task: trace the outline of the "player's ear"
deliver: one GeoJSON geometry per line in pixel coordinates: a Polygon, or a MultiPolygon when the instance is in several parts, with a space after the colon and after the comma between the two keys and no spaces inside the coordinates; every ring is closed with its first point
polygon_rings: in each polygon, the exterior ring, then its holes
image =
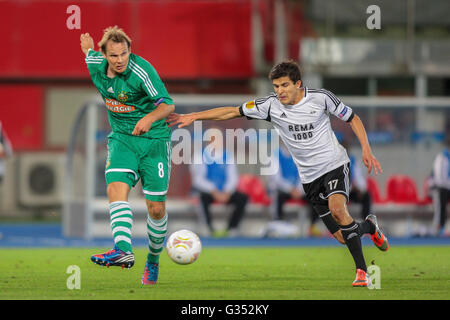
{"type": "Polygon", "coordinates": [[[298,80],[295,85],[296,85],[297,88],[301,88],[302,84],[302,81],[300,80],[298,80]]]}

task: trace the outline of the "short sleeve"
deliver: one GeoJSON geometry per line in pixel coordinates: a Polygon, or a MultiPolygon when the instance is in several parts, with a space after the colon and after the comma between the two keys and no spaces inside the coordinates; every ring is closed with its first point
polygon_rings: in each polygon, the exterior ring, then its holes
{"type": "Polygon", "coordinates": [[[270,121],[270,106],[274,95],[270,95],[270,96],[263,98],[252,100],[245,103],[240,107],[241,114],[245,116],[250,119],[257,119],[270,121]]]}
{"type": "Polygon", "coordinates": [[[85,60],[87,66],[90,73],[92,74],[100,70],[100,66],[101,66],[105,59],[101,53],[94,50],[90,49],[87,54],[85,60]]]}
{"type": "Polygon", "coordinates": [[[354,116],[353,111],[350,107],[341,102],[342,101],[338,98],[332,93],[326,90],[322,90],[323,96],[325,100],[324,103],[326,107],[327,111],[334,115],[340,119],[347,122],[350,122],[354,116]]]}

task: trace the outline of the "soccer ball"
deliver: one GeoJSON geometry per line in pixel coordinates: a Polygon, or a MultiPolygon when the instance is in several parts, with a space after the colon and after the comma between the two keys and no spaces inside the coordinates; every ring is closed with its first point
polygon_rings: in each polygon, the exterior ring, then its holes
{"type": "Polygon", "coordinates": [[[200,239],[194,232],[187,230],[183,229],[175,232],[170,235],[167,241],[166,246],[166,250],[170,258],[176,263],[184,265],[193,263],[197,260],[201,252],[202,247],[200,239]]]}

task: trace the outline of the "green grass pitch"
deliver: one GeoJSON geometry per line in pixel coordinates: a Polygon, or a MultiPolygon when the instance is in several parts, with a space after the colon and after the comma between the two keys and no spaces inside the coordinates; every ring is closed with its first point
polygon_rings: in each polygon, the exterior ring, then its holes
{"type": "Polygon", "coordinates": [[[107,268],[94,265],[90,260],[90,255],[108,250],[103,248],[0,249],[0,299],[90,299],[201,300],[299,300],[395,299],[448,300],[450,296],[450,250],[447,246],[438,247],[425,246],[421,247],[391,247],[386,254],[373,247],[364,247],[367,264],[374,264],[380,267],[380,289],[354,288],[350,285],[355,277],[353,260],[345,247],[252,247],[228,248],[206,247],[197,262],[191,265],[178,265],[170,261],[165,251],[161,256],[159,281],[157,285],[143,287],[140,283],[147,251],[143,248],[135,248],[136,264],[129,270],[116,267],[107,268]],[[80,267],[80,289],[68,289],[67,280],[72,275],[65,272],[71,264],[80,267]]]}

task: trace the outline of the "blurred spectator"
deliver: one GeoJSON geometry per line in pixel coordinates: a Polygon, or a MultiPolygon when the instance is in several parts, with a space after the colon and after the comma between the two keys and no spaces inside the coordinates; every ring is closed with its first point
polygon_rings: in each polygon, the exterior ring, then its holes
{"type": "Polygon", "coordinates": [[[286,148],[283,143],[280,143],[280,148],[278,153],[279,159],[279,169],[272,179],[269,187],[272,200],[271,215],[274,220],[283,220],[284,216],[284,205],[290,200],[300,200],[304,199],[304,193],[298,172],[298,170],[289,152],[286,148]]]}
{"type": "Polygon", "coordinates": [[[392,112],[388,111],[379,111],[378,113],[377,111],[376,122],[376,130],[378,131],[391,133],[394,136],[397,130],[394,121],[392,112]]]}
{"type": "Polygon", "coordinates": [[[5,174],[5,166],[4,159],[7,157],[12,156],[13,152],[12,146],[10,141],[2,125],[1,120],[0,123],[0,183],[1,183],[5,174]]]}
{"type": "Polygon", "coordinates": [[[405,108],[396,114],[396,119],[395,123],[396,127],[396,140],[403,142],[408,142],[411,140],[412,136],[416,129],[415,120],[415,110],[412,108],[405,108]]]}
{"type": "Polygon", "coordinates": [[[271,201],[270,212],[272,219],[266,226],[262,232],[262,236],[267,237],[292,237],[298,235],[299,232],[297,227],[291,223],[284,221],[285,215],[285,207],[286,203],[292,200],[305,200],[305,196],[297,168],[289,152],[283,143],[280,140],[280,147],[278,151],[278,157],[279,169],[274,176],[269,179],[270,183],[268,184],[271,201]]]}
{"type": "Polygon", "coordinates": [[[193,188],[199,193],[201,212],[205,219],[211,235],[217,236],[222,235],[233,237],[239,235],[239,225],[245,212],[245,208],[248,201],[247,195],[237,191],[237,187],[239,178],[237,167],[235,163],[227,164],[226,161],[228,154],[223,148],[222,141],[213,137],[212,141],[208,146],[208,150],[203,149],[202,154],[202,160],[200,164],[192,164],[190,167],[193,188]],[[234,206],[233,212],[229,220],[226,232],[216,232],[213,225],[210,207],[214,203],[230,204],[234,206]]]}
{"type": "Polygon", "coordinates": [[[434,213],[433,222],[433,233],[437,236],[443,236],[445,233],[445,226],[447,215],[447,204],[450,194],[450,149],[449,151],[450,143],[450,136],[447,132],[445,143],[446,141],[446,145],[444,148],[435,158],[429,182],[430,191],[432,196],[434,213]]]}

